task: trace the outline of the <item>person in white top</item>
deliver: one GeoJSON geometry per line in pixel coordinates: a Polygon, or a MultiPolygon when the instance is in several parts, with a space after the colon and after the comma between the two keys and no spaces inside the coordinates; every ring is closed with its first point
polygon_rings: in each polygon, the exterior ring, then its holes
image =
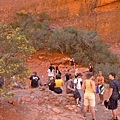
{"type": "Polygon", "coordinates": [[[54,77],[54,73],[55,69],[52,65],[53,64],[51,64],[47,72],[48,72],[48,82],[49,82],[51,77],[54,77]]]}
{"type": "MultiPolygon", "coordinates": [[[[81,102],[82,102],[83,98],[82,83],[82,74],[80,73],[79,72],[74,80],[74,86],[78,91],[81,96],[81,102]]],[[[81,103],[81,104],[82,104],[82,103],[81,103]]]]}

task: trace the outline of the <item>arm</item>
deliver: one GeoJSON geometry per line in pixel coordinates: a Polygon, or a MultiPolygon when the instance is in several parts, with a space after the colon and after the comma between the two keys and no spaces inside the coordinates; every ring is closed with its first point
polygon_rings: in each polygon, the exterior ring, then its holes
{"type": "Polygon", "coordinates": [[[108,102],[113,92],[113,88],[110,88],[109,93],[107,100],[107,102],[108,102]]]}
{"type": "Polygon", "coordinates": [[[82,85],[82,90],[85,91],[85,80],[82,85]]]}
{"type": "Polygon", "coordinates": [[[102,79],[101,83],[104,84],[104,77],[102,77],[102,79]]]}
{"type": "Polygon", "coordinates": [[[64,83],[62,79],[62,88],[64,85],[64,83]]]}
{"type": "Polygon", "coordinates": [[[32,76],[28,79],[32,80],[32,76]]]}
{"type": "Polygon", "coordinates": [[[99,83],[99,79],[98,81],[99,78],[97,76],[96,81],[96,85],[100,84],[99,83]]]}
{"type": "Polygon", "coordinates": [[[68,84],[67,87],[69,90],[75,91],[75,89],[71,88],[68,84]]]}

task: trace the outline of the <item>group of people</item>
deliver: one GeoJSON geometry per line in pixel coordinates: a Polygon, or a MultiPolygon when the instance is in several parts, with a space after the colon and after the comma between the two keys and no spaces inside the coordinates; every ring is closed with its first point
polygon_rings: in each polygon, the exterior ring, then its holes
{"type": "MultiPolygon", "coordinates": [[[[49,87],[49,90],[53,91],[58,94],[62,93],[63,91],[63,86],[66,85],[66,93],[69,94],[73,94],[73,95],[75,99],[76,105],[80,107],[82,104],[84,107],[83,112],[85,118],[89,109],[91,111],[92,119],[92,120],[96,120],[95,117],[95,110],[96,102],[95,97],[96,99],[96,94],[100,94],[99,95],[100,100],[98,104],[100,105],[104,105],[110,110],[112,110],[112,114],[113,118],[110,119],[113,120],[118,120],[117,116],[118,98],[119,93],[118,89],[120,89],[120,84],[118,80],[116,78],[116,74],[112,72],[110,73],[109,74],[109,80],[110,78],[109,87],[109,92],[108,96],[106,100],[104,98],[104,93],[105,89],[104,82],[104,78],[102,74],[102,71],[99,71],[98,75],[95,77],[93,73],[93,67],[94,66],[90,65],[89,72],[85,75],[85,79],[83,79],[83,75],[80,73],[75,71],[75,73],[71,73],[70,70],[71,69],[68,69],[65,75],[61,76],[62,74],[57,65],[56,68],[51,64],[48,70],[47,69],[48,75],[48,79],[46,83],[44,85],[49,87]],[[65,77],[65,80],[61,80],[63,76],[65,77]],[[106,105],[107,102],[107,107],[106,105]]],[[[32,87],[36,87],[40,85],[40,78],[34,73],[30,78],[32,87]],[[35,78],[38,84],[34,86],[32,84],[35,84],[31,81],[35,78]],[[38,77],[35,77],[36,76],[38,77]]]]}
{"type": "MultiPolygon", "coordinates": [[[[62,93],[63,89],[64,82],[63,81],[61,78],[62,73],[61,72],[58,67],[57,65],[56,68],[51,64],[47,71],[48,75],[48,78],[46,83],[44,83],[44,86],[48,86],[51,91],[53,91],[58,94],[62,93]]],[[[35,88],[36,87],[40,86],[41,85],[42,86],[41,82],[39,77],[38,77],[36,72],[33,72],[33,74],[30,78],[31,82],[31,87],[35,88]]]]}

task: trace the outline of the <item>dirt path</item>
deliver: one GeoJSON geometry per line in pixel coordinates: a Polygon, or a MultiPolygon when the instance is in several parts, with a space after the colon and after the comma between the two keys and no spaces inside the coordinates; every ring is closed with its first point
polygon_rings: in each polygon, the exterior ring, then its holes
{"type": "MultiPolygon", "coordinates": [[[[45,53],[44,52],[40,52],[35,55],[36,56],[30,56],[32,57],[28,59],[28,65],[31,71],[31,74],[33,71],[37,71],[40,77],[43,84],[47,79],[47,72],[46,72],[51,62],[53,63],[59,60],[59,63],[66,56],[58,54],[44,56],[45,53]]],[[[10,105],[6,106],[5,110],[0,104],[0,120],[21,120],[23,116],[22,117],[20,113],[22,112],[23,108],[22,109],[20,108],[16,110],[15,109],[14,107],[10,105]],[[1,116],[5,116],[7,114],[8,117],[3,117],[1,116]],[[6,110],[9,109],[9,111],[6,110]],[[3,119],[4,118],[6,119],[3,119]]],[[[99,101],[99,97],[100,96],[96,95],[96,119],[99,120],[107,120],[111,118],[111,111],[110,111],[103,106],[97,104],[99,101]]],[[[78,111],[76,116],[73,115],[73,112],[75,111],[65,111],[68,112],[61,115],[55,115],[53,112],[52,115],[54,116],[54,120],[60,120],[60,116],[62,116],[62,118],[66,118],[63,116],[65,115],[69,116],[68,119],[62,119],[65,120],[72,120],[73,116],[74,116],[74,120],[78,120],[79,118],[79,116],[83,115],[82,108],[78,108],[78,111]]],[[[48,116],[49,114],[48,118],[47,115],[44,120],[53,120],[51,117],[51,111],[48,111],[50,107],[49,106],[51,105],[49,105],[47,110],[46,107],[47,106],[41,106],[44,108],[40,108],[40,106],[34,109],[40,109],[41,113],[42,113],[42,109],[46,109],[47,114],[48,116]]],[[[71,67],[68,65],[61,65],[59,66],[62,72],[62,77],[64,80],[64,75],[66,71],[66,67],[69,68],[71,67]]],[[[105,89],[105,94],[104,96],[106,100],[108,93],[108,87],[106,84],[105,89]]],[[[86,71],[86,68],[81,68],[81,66],[76,66],[80,68],[78,69],[85,74],[84,71],[86,71]]],[[[87,114],[87,120],[91,120],[91,114],[89,111],[87,114]]],[[[34,120],[41,120],[41,114],[37,112],[38,118],[34,120]]],[[[27,92],[32,89],[29,89],[25,90],[20,90],[21,91],[23,91],[23,96],[25,91],[26,94],[27,92]]],[[[65,86],[64,84],[64,88],[63,95],[67,94],[65,92],[65,86]]],[[[20,94],[19,89],[18,91],[17,89],[16,91],[18,92],[18,97],[20,94]]],[[[118,111],[120,111],[120,101],[119,104],[118,111]]],[[[120,117],[120,112],[118,112],[118,116],[120,117]]],[[[60,106],[59,109],[62,109],[60,108],[65,106],[60,106]]],[[[31,112],[31,108],[27,107],[30,109],[31,112]]],[[[72,70],[71,68],[71,72],[73,72],[72,70]]],[[[23,109],[25,110],[27,108],[23,109]]],[[[27,111],[25,111],[25,112],[29,112],[27,111]]],[[[30,83],[29,79],[28,80],[30,83]]],[[[30,119],[33,120],[35,119],[30,119]]],[[[31,91],[30,93],[32,93],[31,91]]],[[[44,94],[43,92],[42,94],[44,94]]],[[[67,104],[66,102],[65,104],[67,104]]]]}
{"type": "MultiPolygon", "coordinates": [[[[32,60],[34,61],[33,62],[29,62],[29,66],[33,66],[30,68],[32,72],[34,70],[38,71],[38,73],[40,76],[44,76],[42,79],[44,83],[46,78],[47,80],[47,74],[46,72],[50,63],[51,60],[53,63],[55,62],[54,58],[57,57],[55,58],[59,57],[57,58],[61,57],[65,57],[66,56],[62,56],[58,54],[57,55],[56,57],[55,55],[51,56],[51,57],[49,56],[49,61],[47,61],[44,61],[42,62],[36,58],[32,60]],[[52,56],[53,61],[52,61],[51,58],[52,56]],[[44,67],[44,72],[43,70],[44,67]],[[36,67],[33,67],[34,66],[36,67]]],[[[111,118],[111,111],[110,111],[103,106],[99,105],[98,104],[99,100],[99,96],[97,94],[96,97],[96,116],[97,120],[107,120],[111,118]]],[[[61,71],[62,69],[63,78],[64,80],[64,75],[66,70],[64,69],[67,67],[62,68],[64,67],[60,67],[61,71]]],[[[104,94],[105,99],[106,99],[108,92],[108,86],[106,87],[105,96],[104,94]]],[[[91,120],[91,115],[89,112],[87,115],[88,120],[91,120]]],[[[83,114],[81,112],[81,108],[79,111],[79,114],[83,114]]],[[[117,111],[120,111],[120,103],[119,106],[119,110],[117,111]]],[[[65,95],[65,89],[64,87],[64,92],[63,92],[65,95]]],[[[120,117],[120,113],[118,113],[119,115],[120,117]]]]}

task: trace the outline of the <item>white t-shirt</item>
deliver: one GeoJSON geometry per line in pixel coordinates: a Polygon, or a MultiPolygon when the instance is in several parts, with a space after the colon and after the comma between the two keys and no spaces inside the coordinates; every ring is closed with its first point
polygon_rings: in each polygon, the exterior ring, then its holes
{"type": "Polygon", "coordinates": [[[48,76],[54,77],[54,70],[53,68],[51,73],[50,69],[48,69],[47,73],[48,71],[48,76]]]}
{"type": "Polygon", "coordinates": [[[81,89],[81,86],[82,78],[75,78],[74,80],[74,84],[77,84],[77,89],[81,89]]]}

